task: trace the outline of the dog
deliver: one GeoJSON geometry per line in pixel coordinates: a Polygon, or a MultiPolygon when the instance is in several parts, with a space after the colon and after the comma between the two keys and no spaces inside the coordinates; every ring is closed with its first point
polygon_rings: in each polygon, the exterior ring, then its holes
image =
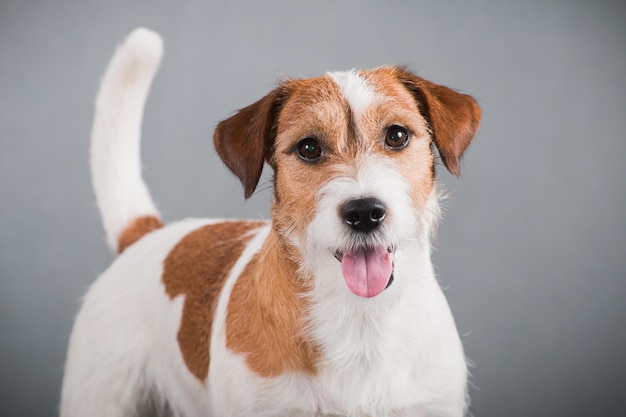
{"type": "Polygon", "coordinates": [[[255,191],[265,162],[273,169],[273,201],[270,220],[189,219],[165,226],[141,176],[139,145],[143,108],[162,55],[162,38],[148,29],[138,28],[118,48],[104,75],[96,103],[91,152],[93,182],[109,245],[121,254],[89,288],[71,333],[59,411],[62,417],[166,415],[181,416],[463,416],[467,408],[467,367],[462,345],[449,306],[435,278],[430,257],[432,235],[440,214],[435,176],[438,157],[452,174],[459,175],[459,160],[476,133],[482,112],[473,98],[419,77],[401,66],[327,73],[311,79],[286,79],[264,97],[216,125],[213,144],[222,161],[242,183],[246,199],[255,191]]]}

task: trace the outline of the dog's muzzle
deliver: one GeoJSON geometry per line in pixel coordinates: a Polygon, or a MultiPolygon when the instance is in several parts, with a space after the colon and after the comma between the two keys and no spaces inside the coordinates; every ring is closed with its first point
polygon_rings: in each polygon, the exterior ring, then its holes
{"type": "MultiPolygon", "coordinates": [[[[355,294],[362,297],[369,298],[376,296],[389,287],[393,279],[393,248],[377,245],[370,245],[366,243],[346,252],[339,250],[335,251],[334,255],[341,263],[343,276],[350,290],[355,294]]],[[[381,226],[387,215],[386,207],[383,202],[375,198],[363,198],[348,201],[341,206],[340,213],[342,219],[363,242],[367,242],[368,236],[381,226]]]]}

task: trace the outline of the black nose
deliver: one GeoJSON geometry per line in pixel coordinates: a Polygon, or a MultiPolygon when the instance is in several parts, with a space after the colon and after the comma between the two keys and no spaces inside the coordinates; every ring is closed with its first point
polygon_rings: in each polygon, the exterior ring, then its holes
{"type": "Polygon", "coordinates": [[[347,201],[341,208],[341,215],[346,224],[356,231],[367,233],[372,231],[378,227],[383,221],[386,216],[386,208],[383,202],[375,198],[363,198],[347,201]]]}

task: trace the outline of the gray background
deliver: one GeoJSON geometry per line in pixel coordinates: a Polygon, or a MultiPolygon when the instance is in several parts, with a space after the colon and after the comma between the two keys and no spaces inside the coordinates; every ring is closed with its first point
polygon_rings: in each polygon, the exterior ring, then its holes
{"type": "Polygon", "coordinates": [[[626,153],[626,7],[622,2],[594,1],[311,1],[227,2],[190,1],[0,1],[0,416],[50,416],[56,413],[67,339],[81,294],[114,257],[106,247],[88,172],[88,142],[94,97],[100,77],[116,45],[136,25],[157,29],[165,37],[166,55],[146,110],[143,150],[146,179],[167,221],[193,216],[267,217],[271,192],[263,190],[244,203],[241,187],[213,153],[211,135],[215,123],[270,91],[279,72],[297,76],[317,75],[327,70],[367,67],[391,63],[407,64],[423,76],[476,96],[485,116],[478,135],[466,156],[460,180],[439,169],[439,179],[451,193],[433,256],[473,366],[472,413],[476,416],[626,416],[626,180],[623,167],[626,153]]]}

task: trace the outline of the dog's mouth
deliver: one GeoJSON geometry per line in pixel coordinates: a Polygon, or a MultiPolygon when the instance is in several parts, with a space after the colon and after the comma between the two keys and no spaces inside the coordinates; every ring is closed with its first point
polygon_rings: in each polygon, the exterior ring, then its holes
{"type": "Polygon", "coordinates": [[[334,251],[334,256],[341,264],[343,276],[349,289],[356,295],[361,297],[370,298],[379,294],[389,287],[393,281],[394,263],[393,259],[395,250],[393,246],[373,248],[364,247],[353,250],[347,251],[338,250],[334,251]]]}

